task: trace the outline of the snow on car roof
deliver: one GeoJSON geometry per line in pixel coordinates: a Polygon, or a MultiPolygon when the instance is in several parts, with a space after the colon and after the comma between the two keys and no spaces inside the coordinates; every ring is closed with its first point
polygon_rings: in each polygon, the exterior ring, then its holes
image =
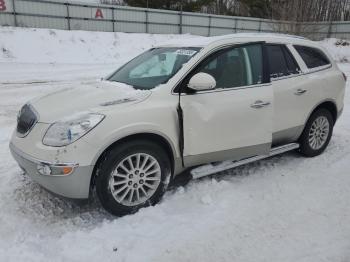
{"type": "Polygon", "coordinates": [[[299,43],[310,44],[314,43],[314,42],[306,38],[298,36],[284,34],[270,33],[261,33],[258,32],[254,33],[237,33],[226,35],[207,37],[199,36],[191,38],[185,39],[178,39],[169,41],[164,43],[158,46],[165,46],[188,47],[190,46],[195,47],[203,47],[212,44],[216,42],[226,42],[228,41],[234,43],[244,42],[251,41],[261,41],[291,43],[299,43]]]}

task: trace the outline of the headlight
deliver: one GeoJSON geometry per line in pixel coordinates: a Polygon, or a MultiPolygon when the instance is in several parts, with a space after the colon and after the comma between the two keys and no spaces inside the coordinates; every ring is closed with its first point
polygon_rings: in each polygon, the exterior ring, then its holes
{"type": "Polygon", "coordinates": [[[56,122],[50,126],[43,138],[43,144],[50,146],[56,146],[58,147],[67,145],[73,143],[86,134],[103,120],[105,116],[100,114],[89,113],[69,118],[56,122]]]}

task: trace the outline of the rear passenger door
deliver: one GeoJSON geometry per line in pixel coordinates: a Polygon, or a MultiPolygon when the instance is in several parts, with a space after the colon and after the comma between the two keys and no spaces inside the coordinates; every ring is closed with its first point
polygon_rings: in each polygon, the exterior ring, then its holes
{"type": "Polygon", "coordinates": [[[302,78],[304,87],[307,91],[303,98],[306,99],[306,108],[302,120],[305,124],[314,108],[326,99],[332,98],[335,90],[334,84],[334,80],[342,78],[339,71],[332,69],[332,64],[330,60],[327,56],[322,50],[318,48],[313,46],[294,45],[290,48],[296,53],[296,57],[300,64],[304,73],[302,78]]]}
{"type": "Polygon", "coordinates": [[[294,141],[298,136],[303,128],[304,122],[304,115],[308,108],[310,92],[310,87],[302,73],[299,65],[288,47],[283,44],[266,44],[266,51],[270,66],[270,74],[274,96],[273,132],[272,136],[273,144],[275,145],[282,144],[294,141]]]}

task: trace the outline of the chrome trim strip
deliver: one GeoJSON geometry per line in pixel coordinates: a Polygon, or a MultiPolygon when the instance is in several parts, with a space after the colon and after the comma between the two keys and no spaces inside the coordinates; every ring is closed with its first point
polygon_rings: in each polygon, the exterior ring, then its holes
{"type": "Polygon", "coordinates": [[[305,74],[302,72],[301,72],[297,74],[293,74],[286,76],[279,77],[273,78],[271,76],[271,82],[272,82],[288,79],[302,76],[305,74]]]}
{"type": "MultiPolygon", "coordinates": [[[[227,89],[231,89],[229,90],[236,89],[243,89],[253,87],[268,85],[276,81],[279,81],[287,79],[294,78],[298,77],[303,76],[314,73],[327,70],[332,68],[332,64],[330,64],[328,65],[311,69],[305,72],[301,71],[297,74],[291,74],[291,75],[274,78],[271,77],[271,83],[268,83],[256,85],[246,86],[230,88],[224,88],[227,89]]],[[[210,90],[212,91],[216,90],[217,91],[221,90],[219,89],[214,89],[214,90],[210,90]]],[[[196,94],[200,93],[198,92],[194,93],[196,94]]]]}
{"type": "MultiPolygon", "coordinates": [[[[181,93],[181,96],[185,96],[190,95],[188,96],[195,95],[204,94],[208,93],[221,92],[231,91],[247,89],[260,87],[269,86],[272,84],[270,83],[263,83],[265,84],[260,84],[245,86],[236,87],[226,88],[221,88],[209,90],[201,91],[193,93],[194,94],[181,93]]],[[[178,93],[175,94],[178,95],[178,93]]]]}
{"type": "Polygon", "coordinates": [[[332,63],[329,64],[324,66],[322,66],[309,69],[307,72],[304,73],[307,74],[313,73],[329,69],[333,67],[332,63]]]}
{"type": "Polygon", "coordinates": [[[276,155],[290,151],[299,148],[300,145],[296,143],[293,143],[274,148],[272,148],[269,154],[265,155],[260,155],[248,158],[238,161],[225,161],[221,163],[218,165],[214,165],[210,164],[198,167],[192,170],[191,171],[192,178],[195,179],[214,174],[223,171],[237,167],[246,164],[267,158],[276,155]]]}
{"type": "Polygon", "coordinates": [[[292,78],[298,77],[310,74],[322,71],[333,68],[332,67],[332,64],[330,64],[328,65],[311,69],[305,72],[301,71],[301,72],[297,74],[293,74],[288,76],[284,76],[276,78],[272,78],[271,76],[271,82],[283,80],[287,79],[292,78]]]}
{"type": "Polygon", "coordinates": [[[185,166],[188,167],[201,165],[210,163],[215,162],[232,161],[236,161],[257,155],[264,155],[269,153],[271,149],[271,142],[261,144],[248,146],[244,147],[229,149],[213,152],[194,155],[185,155],[184,158],[185,166]]]}

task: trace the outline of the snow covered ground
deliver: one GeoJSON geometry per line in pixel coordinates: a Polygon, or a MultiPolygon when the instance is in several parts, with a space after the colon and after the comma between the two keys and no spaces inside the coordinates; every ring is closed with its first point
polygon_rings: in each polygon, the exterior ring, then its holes
{"type": "MultiPolygon", "coordinates": [[[[133,215],[117,219],[105,213],[95,201],[82,204],[61,199],[48,193],[24,175],[10,155],[8,145],[11,133],[15,126],[17,111],[23,103],[34,97],[76,84],[81,81],[101,77],[110,72],[122,62],[158,42],[180,36],[158,36],[154,35],[71,32],[47,30],[0,28],[0,250],[0,261],[106,261],[147,262],[182,261],[297,262],[349,262],[350,257],[350,110],[347,106],[335,129],[332,141],[324,154],[312,159],[306,159],[295,153],[289,153],[232,170],[220,175],[191,182],[185,186],[170,190],[159,205],[144,209],[133,215]]],[[[350,55],[350,46],[334,48],[331,41],[324,41],[324,45],[334,54],[350,55]]],[[[350,64],[342,63],[340,68],[350,77],[350,64]]],[[[346,105],[350,104],[350,94],[346,95],[346,105]]]]}

